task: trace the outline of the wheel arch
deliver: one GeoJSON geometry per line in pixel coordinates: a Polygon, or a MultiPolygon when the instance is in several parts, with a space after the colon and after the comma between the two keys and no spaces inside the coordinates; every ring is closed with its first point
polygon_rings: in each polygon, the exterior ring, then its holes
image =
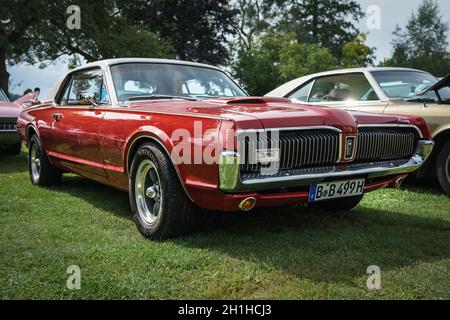
{"type": "Polygon", "coordinates": [[[436,163],[440,152],[443,147],[450,139],[450,127],[442,130],[435,134],[433,138],[435,145],[433,150],[429,158],[423,167],[419,170],[418,175],[420,177],[424,177],[435,176],[436,172],[436,163]]]}
{"type": "Polygon", "coordinates": [[[164,143],[163,141],[164,139],[154,133],[150,132],[141,132],[130,139],[125,152],[125,171],[128,176],[130,175],[131,165],[134,157],[140,146],[146,142],[153,142],[160,146],[163,151],[169,158],[176,173],[179,181],[182,187],[192,202],[194,202],[192,198],[187,189],[181,174],[177,165],[173,161],[170,155],[170,151],[173,147],[170,143],[167,136],[165,140],[168,142],[164,143]],[[167,147],[166,143],[170,144],[167,147]]]}
{"type": "Polygon", "coordinates": [[[38,139],[40,137],[39,132],[37,128],[34,124],[29,124],[26,129],[25,133],[26,143],[28,146],[30,139],[31,139],[33,135],[37,135],[38,139]]]}

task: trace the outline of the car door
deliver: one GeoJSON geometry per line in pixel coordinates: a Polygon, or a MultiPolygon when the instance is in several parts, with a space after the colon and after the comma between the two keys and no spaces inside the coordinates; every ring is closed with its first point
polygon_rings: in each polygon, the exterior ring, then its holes
{"type": "Polygon", "coordinates": [[[109,98],[103,78],[103,74],[100,68],[95,68],[78,71],[72,74],[67,80],[61,95],[57,100],[52,111],[52,147],[49,154],[70,170],[102,182],[107,181],[103,158],[100,146],[100,140],[98,134],[98,128],[106,110],[105,105],[109,104],[109,98]]]}
{"type": "Polygon", "coordinates": [[[298,102],[305,103],[312,105],[316,105],[363,111],[372,112],[383,113],[388,103],[387,101],[382,101],[373,86],[369,81],[364,73],[360,72],[351,73],[335,74],[313,78],[300,86],[286,97],[298,102]]]}

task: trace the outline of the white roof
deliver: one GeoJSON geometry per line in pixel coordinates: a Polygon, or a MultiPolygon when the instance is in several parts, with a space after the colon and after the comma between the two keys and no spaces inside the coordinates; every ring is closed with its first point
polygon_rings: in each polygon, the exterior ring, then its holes
{"type": "Polygon", "coordinates": [[[220,70],[222,69],[209,65],[205,64],[186,61],[170,59],[145,58],[144,58],[120,58],[116,59],[110,59],[102,60],[86,64],[75,69],[70,71],[76,71],[82,69],[93,67],[106,67],[119,64],[130,63],[150,63],[171,64],[184,65],[202,67],[215,69],[220,70]]]}
{"type": "Polygon", "coordinates": [[[425,72],[425,71],[407,68],[391,67],[368,67],[364,68],[358,68],[340,69],[334,70],[313,74],[298,78],[284,84],[270,92],[265,95],[275,97],[284,96],[307,81],[315,77],[330,76],[338,74],[355,73],[363,73],[379,71],[412,71],[425,72]]]}
{"type": "MultiPolygon", "coordinates": [[[[222,71],[220,68],[205,64],[186,61],[169,59],[147,58],[120,58],[116,59],[111,59],[101,60],[83,65],[74,69],[69,71],[69,73],[89,68],[95,67],[106,68],[114,65],[128,63],[148,63],[171,64],[193,66],[214,69],[222,71]]],[[[62,83],[68,74],[66,73],[63,77],[56,82],[46,97],[44,101],[52,101],[56,95],[62,83]]]]}

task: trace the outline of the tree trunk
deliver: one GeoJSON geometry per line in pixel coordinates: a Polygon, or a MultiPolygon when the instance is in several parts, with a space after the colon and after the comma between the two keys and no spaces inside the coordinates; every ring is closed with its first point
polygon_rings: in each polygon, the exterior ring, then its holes
{"type": "Polygon", "coordinates": [[[9,79],[10,75],[7,70],[6,61],[6,49],[4,48],[0,48],[0,87],[9,97],[9,79]]]}

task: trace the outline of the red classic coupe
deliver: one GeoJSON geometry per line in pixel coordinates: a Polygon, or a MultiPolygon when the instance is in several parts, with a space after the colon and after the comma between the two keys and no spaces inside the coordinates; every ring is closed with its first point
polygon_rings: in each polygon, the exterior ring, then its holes
{"type": "Polygon", "coordinates": [[[61,183],[62,172],[71,172],[130,193],[131,206],[139,231],[148,238],[162,239],[185,232],[198,208],[225,211],[248,211],[256,207],[302,204],[339,211],[352,210],[361,200],[364,193],[384,187],[398,187],[408,173],[420,168],[434,147],[423,119],[416,117],[383,115],[296,104],[285,98],[250,97],[224,72],[212,66],[180,61],[152,59],[116,59],[91,63],[71,71],[57,84],[46,101],[23,110],[17,122],[18,132],[29,149],[29,170],[32,183],[41,187],[61,183]]]}

